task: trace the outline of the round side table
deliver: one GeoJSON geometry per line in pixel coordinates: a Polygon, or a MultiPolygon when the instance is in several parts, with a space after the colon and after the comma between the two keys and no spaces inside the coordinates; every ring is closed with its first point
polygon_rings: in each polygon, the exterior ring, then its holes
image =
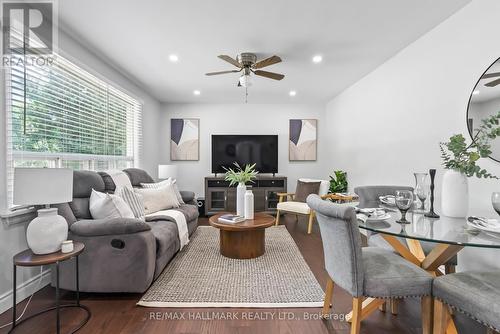
{"type": "Polygon", "coordinates": [[[85,247],[83,243],[79,242],[74,242],[74,250],[69,253],[63,253],[60,251],[54,253],[42,255],[36,255],[29,249],[26,250],[17,254],[13,258],[13,306],[12,311],[13,315],[12,322],[12,327],[9,333],[13,332],[16,326],[28,320],[47,312],[56,310],[56,333],[60,334],[60,309],[74,307],[82,309],[87,313],[85,319],[70,333],[75,333],[85,325],[91,317],[91,313],[89,308],[80,304],[79,287],[79,267],[78,256],[83,252],[85,247]],[[56,305],[38,312],[18,322],[16,320],[17,316],[16,311],[16,282],[17,266],[28,267],[49,265],[54,263],[56,267],[56,305]],[[59,272],[59,263],[67,260],[75,258],[76,264],[76,304],[70,304],[60,305],[59,272]]]}

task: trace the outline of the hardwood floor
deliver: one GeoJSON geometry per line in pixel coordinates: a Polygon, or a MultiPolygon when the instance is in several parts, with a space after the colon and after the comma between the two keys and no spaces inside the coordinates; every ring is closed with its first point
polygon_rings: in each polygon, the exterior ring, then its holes
{"type": "MultiPolygon", "coordinates": [[[[146,308],[135,306],[141,295],[137,294],[82,294],[82,303],[91,309],[92,317],[85,327],[77,333],[184,333],[232,333],[239,334],[262,333],[349,333],[350,325],[337,319],[323,320],[318,319],[322,308],[290,309],[232,309],[201,308],[195,309],[146,308]]],[[[362,322],[361,333],[371,334],[384,333],[421,333],[420,316],[420,301],[409,299],[399,303],[399,314],[395,316],[377,311],[362,322]]],[[[324,269],[322,245],[318,227],[315,222],[312,235],[307,235],[307,217],[296,221],[294,215],[286,215],[280,220],[281,224],[285,223],[288,230],[294,239],[318,281],[325,288],[327,275],[324,269]]],[[[50,313],[35,318],[15,329],[14,333],[33,333],[42,334],[55,332],[55,313],[50,313]]],[[[35,295],[26,315],[32,314],[41,309],[53,305],[54,288],[46,287],[35,295]]],[[[334,290],[333,301],[334,305],[332,313],[344,315],[351,309],[351,297],[338,286],[334,290]]],[[[62,333],[68,333],[83,317],[83,311],[71,309],[61,311],[62,333]]],[[[485,333],[485,329],[473,321],[458,314],[457,326],[461,333],[485,333]]],[[[0,315],[0,325],[11,321],[11,310],[0,315]]],[[[70,300],[75,296],[70,291],[62,294],[64,300],[70,300]]],[[[208,219],[202,218],[199,225],[208,225],[208,219]]],[[[18,304],[18,310],[22,310],[26,301],[18,304]]],[[[6,333],[10,328],[0,329],[0,333],[6,333]]]]}

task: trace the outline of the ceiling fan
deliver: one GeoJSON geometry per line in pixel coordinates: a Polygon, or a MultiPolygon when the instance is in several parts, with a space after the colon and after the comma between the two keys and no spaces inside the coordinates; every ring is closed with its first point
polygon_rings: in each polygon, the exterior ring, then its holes
{"type": "MultiPolygon", "coordinates": [[[[494,73],[489,73],[482,76],[481,79],[485,79],[492,78],[500,77],[500,72],[492,72],[494,73]]],[[[494,87],[500,84],[500,78],[499,78],[485,84],[484,85],[488,87],[494,87]]]]}
{"type": "Polygon", "coordinates": [[[239,55],[235,59],[227,55],[220,55],[217,57],[237,67],[239,69],[206,73],[207,76],[210,76],[223,74],[243,72],[239,79],[237,86],[247,87],[251,85],[251,81],[250,77],[251,73],[260,76],[276,80],[282,80],[285,76],[282,74],[260,70],[262,68],[278,63],[282,61],[280,57],[275,55],[272,56],[259,61],[257,61],[257,57],[255,54],[246,52],[239,55]]]}

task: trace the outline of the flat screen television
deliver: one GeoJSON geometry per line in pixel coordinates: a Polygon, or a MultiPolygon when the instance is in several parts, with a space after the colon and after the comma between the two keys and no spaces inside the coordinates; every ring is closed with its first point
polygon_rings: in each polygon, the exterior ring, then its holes
{"type": "Polygon", "coordinates": [[[233,166],[233,162],[238,162],[242,166],[249,164],[256,164],[256,170],[262,173],[278,173],[278,135],[212,135],[212,173],[225,173],[224,167],[228,168],[233,166]]]}

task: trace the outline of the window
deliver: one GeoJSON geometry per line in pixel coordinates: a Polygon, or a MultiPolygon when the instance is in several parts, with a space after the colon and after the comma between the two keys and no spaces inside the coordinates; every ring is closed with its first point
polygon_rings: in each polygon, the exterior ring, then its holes
{"type": "Polygon", "coordinates": [[[6,76],[8,157],[7,158],[9,195],[12,193],[13,168],[18,166],[33,167],[67,167],[75,169],[103,170],[113,168],[121,169],[138,165],[141,142],[141,120],[142,106],[139,101],[58,55],[51,65],[39,66],[33,65],[25,66],[21,64],[11,67],[6,76]]]}

